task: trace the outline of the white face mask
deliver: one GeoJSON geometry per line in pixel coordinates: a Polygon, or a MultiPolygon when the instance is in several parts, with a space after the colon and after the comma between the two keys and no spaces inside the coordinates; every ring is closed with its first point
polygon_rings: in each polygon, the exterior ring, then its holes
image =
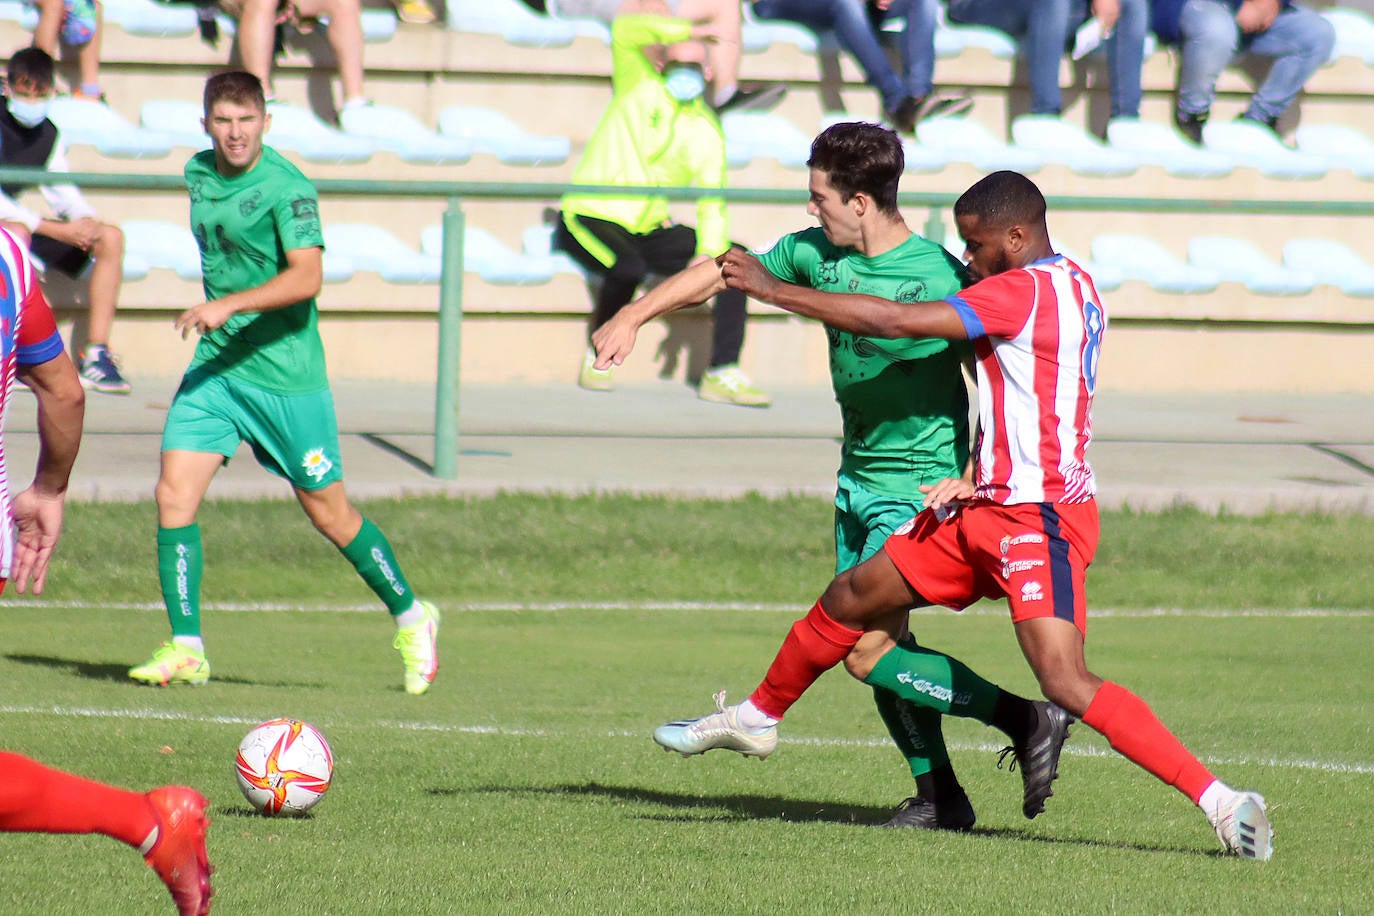
{"type": "Polygon", "coordinates": [[[35,128],[46,119],[51,105],[51,98],[36,101],[14,98],[8,98],[7,103],[9,111],[20,124],[28,128],[35,128]]]}
{"type": "Polygon", "coordinates": [[[670,95],[678,101],[684,103],[690,102],[700,97],[705,89],[705,76],[700,66],[691,64],[669,64],[664,75],[665,87],[670,95]]]}

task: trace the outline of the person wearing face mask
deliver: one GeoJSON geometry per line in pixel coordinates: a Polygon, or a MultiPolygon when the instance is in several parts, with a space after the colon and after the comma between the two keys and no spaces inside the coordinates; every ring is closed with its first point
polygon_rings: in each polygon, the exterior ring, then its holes
{"type": "MultiPolygon", "coordinates": [[[[592,133],[572,179],[578,185],[724,188],[726,177],[725,141],[719,122],[703,93],[710,78],[704,42],[714,40],[713,28],[686,20],[647,15],[622,15],[612,23],[612,100],[592,133]],[[648,54],[655,46],[666,46],[661,71],[648,54]]],[[[731,243],[724,199],[707,197],[697,201],[697,228],[672,222],[666,196],[611,197],[573,192],[564,196],[553,243],[580,264],[599,283],[590,334],[631,301],[638,286],[650,274],[666,276],[722,253],[731,243]]],[[[746,318],[746,297],[728,289],[715,298],[712,352],[697,391],[707,401],[755,407],[768,407],[771,398],[752,383],[738,366],[746,318]]],[[[587,348],[577,383],[588,390],[609,391],[615,386],[611,371],[595,369],[595,351],[587,348]]]]}
{"type": "MultiPolygon", "coordinates": [[[[48,268],[72,278],[88,278],[88,327],[79,369],[83,385],[106,394],[128,394],[131,389],[108,346],[123,276],[124,235],[117,226],[100,221],[77,187],[70,184],[43,184],[38,187],[54,214],[46,218],[20,204],[17,199],[27,187],[10,183],[0,187],[0,226],[28,244],[30,252],[48,268]]],[[[54,60],[43,50],[30,47],[15,52],[8,63],[6,96],[0,114],[0,165],[42,168],[55,174],[69,171],[59,130],[46,115],[54,94],[54,60]]]]}

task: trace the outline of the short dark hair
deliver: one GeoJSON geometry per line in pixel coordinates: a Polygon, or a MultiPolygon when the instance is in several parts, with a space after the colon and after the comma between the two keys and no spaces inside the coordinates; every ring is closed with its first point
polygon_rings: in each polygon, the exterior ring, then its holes
{"type": "Polygon", "coordinates": [[[872,198],[882,213],[897,213],[898,186],[905,167],[903,148],[899,136],[892,130],[875,123],[859,122],[840,122],[832,125],[820,133],[812,143],[808,166],[826,173],[832,186],[840,193],[841,200],[846,202],[861,192],[872,198]]]}
{"type": "Polygon", "coordinates": [[[27,80],[36,86],[52,86],[55,81],[55,67],[53,58],[45,51],[36,47],[26,47],[14,53],[8,62],[7,79],[11,84],[20,80],[27,80]]]}
{"type": "Polygon", "coordinates": [[[1000,229],[1015,225],[1034,227],[1045,225],[1047,205],[1043,194],[1029,178],[1015,171],[1003,170],[988,175],[974,184],[958,198],[954,206],[954,216],[976,216],[985,228],[1000,229]]]}
{"type": "Polygon", "coordinates": [[[243,70],[230,70],[215,74],[206,81],[203,100],[205,116],[208,117],[214,104],[220,101],[225,100],[240,104],[255,106],[261,110],[265,110],[266,106],[264,89],[261,80],[256,76],[243,70]]]}

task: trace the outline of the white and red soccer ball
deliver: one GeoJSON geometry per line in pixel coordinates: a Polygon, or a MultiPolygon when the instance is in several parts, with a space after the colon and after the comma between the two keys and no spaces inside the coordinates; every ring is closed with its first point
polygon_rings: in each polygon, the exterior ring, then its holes
{"type": "Polygon", "coordinates": [[[239,745],[235,762],[237,782],[246,799],[259,811],[270,816],[302,814],[318,803],[330,786],[333,773],[333,754],[326,740],[318,729],[306,722],[292,718],[277,718],[263,723],[250,730],[239,745]]]}

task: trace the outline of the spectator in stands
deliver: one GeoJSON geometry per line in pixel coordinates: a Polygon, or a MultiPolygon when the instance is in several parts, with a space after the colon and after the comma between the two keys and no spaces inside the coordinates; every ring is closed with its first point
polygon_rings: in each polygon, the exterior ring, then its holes
{"type": "Polygon", "coordinates": [[[1153,27],[1160,40],[1180,47],[1180,66],[1175,121],[1181,133],[1200,145],[1221,71],[1240,53],[1250,53],[1274,59],[1267,77],[1255,92],[1241,118],[1261,123],[1277,133],[1277,122],[1296,97],[1312,74],[1330,58],[1335,39],[1334,26],[1318,13],[1287,0],[1154,0],[1153,27]]]}
{"type": "MultiPolygon", "coordinates": [[[[573,182],[585,185],[724,188],[726,176],[725,142],[718,120],[703,98],[707,79],[704,41],[715,33],[687,20],[644,15],[621,15],[611,24],[613,97],[588,140],[583,158],[574,171],[573,182]],[[654,45],[668,46],[661,71],[645,52],[654,45]]],[[[718,256],[730,245],[725,201],[705,196],[697,202],[698,228],[672,223],[665,196],[607,197],[603,195],[571,193],[564,196],[554,242],[600,282],[591,332],[629,303],[639,285],[651,273],[668,277],[704,259],[718,256]]],[[[715,298],[712,355],[697,392],[705,400],[749,406],[768,406],[768,394],[756,388],[738,366],[746,318],[746,296],[726,290],[715,298]]],[[[609,391],[615,386],[610,370],[595,369],[595,350],[587,348],[578,383],[589,390],[609,391]]]]}
{"type": "Polygon", "coordinates": [[[98,0],[36,0],[39,17],[33,36],[33,46],[42,50],[56,60],[59,55],[59,45],[76,50],[79,75],[79,82],[72,93],[75,97],[104,101],[99,78],[102,7],[98,0]]]}
{"type": "Polygon", "coordinates": [[[855,58],[869,84],[879,91],[887,120],[898,132],[911,134],[920,119],[940,115],[950,116],[966,113],[973,103],[968,96],[949,97],[933,93],[934,38],[938,15],[938,0],[874,0],[871,4],[861,0],[753,0],[753,12],[760,19],[790,20],[819,32],[833,30],[843,48],[855,58]],[[904,18],[905,26],[899,39],[904,73],[897,75],[878,37],[882,22],[889,17],[904,18]]]}
{"type": "MultiPolygon", "coordinates": [[[[27,243],[32,254],[50,270],[56,270],[74,279],[88,275],[88,330],[80,364],[82,383],[100,392],[125,395],[131,390],[108,346],[123,275],[124,235],[118,226],[101,222],[74,184],[52,184],[39,187],[55,216],[44,218],[16,201],[25,186],[7,185],[0,189],[0,226],[27,243]]],[[[55,174],[69,171],[58,128],[46,117],[54,92],[54,62],[47,53],[33,46],[14,53],[7,66],[7,94],[0,116],[0,165],[42,168],[55,174]]]]}
{"type": "Polygon", "coordinates": [[[1108,59],[1112,118],[1137,118],[1139,114],[1144,46],[1149,17],[1148,0],[1092,0],[1090,5],[1083,0],[946,0],[949,21],[998,28],[1019,41],[1026,60],[1031,97],[1031,114],[1060,115],[1062,106],[1059,76],[1061,59],[1072,46],[1076,31],[1093,16],[1100,24],[1108,59]]]}
{"type": "MultiPolygon", "coordinates": [[[[742,25],[740,0],[544,0],[544,7],[549,14],[562,18],[591,18],[610,25],[617,15],[653,15],[677,17],[708,27],[716,38],[707,47],[707,64],[712,73],[709,103],[718,113],[734,110],[764,110],[776,105],[786,93],[786,85],[775,83],[745,90],[738,85],[742,45],[741,31],[742,25]]],[[[650,56],[660,66],[664,60],[650,56]]]]}
{"type": "Polygon", "coordinates": [[[259,78],[266,90],[269,103],[274,97],[271,81],[277,26],[288,26],[303,34],[313,32],[322,17],[328,19],[327,37],[336,59],[343,97],[339,119],[344,122],[350,109],[370,104],[364,93],[363,39],[360,0],[218,0],[219,8],[238,22],[237,47],[243,68],[259,78]]]}

